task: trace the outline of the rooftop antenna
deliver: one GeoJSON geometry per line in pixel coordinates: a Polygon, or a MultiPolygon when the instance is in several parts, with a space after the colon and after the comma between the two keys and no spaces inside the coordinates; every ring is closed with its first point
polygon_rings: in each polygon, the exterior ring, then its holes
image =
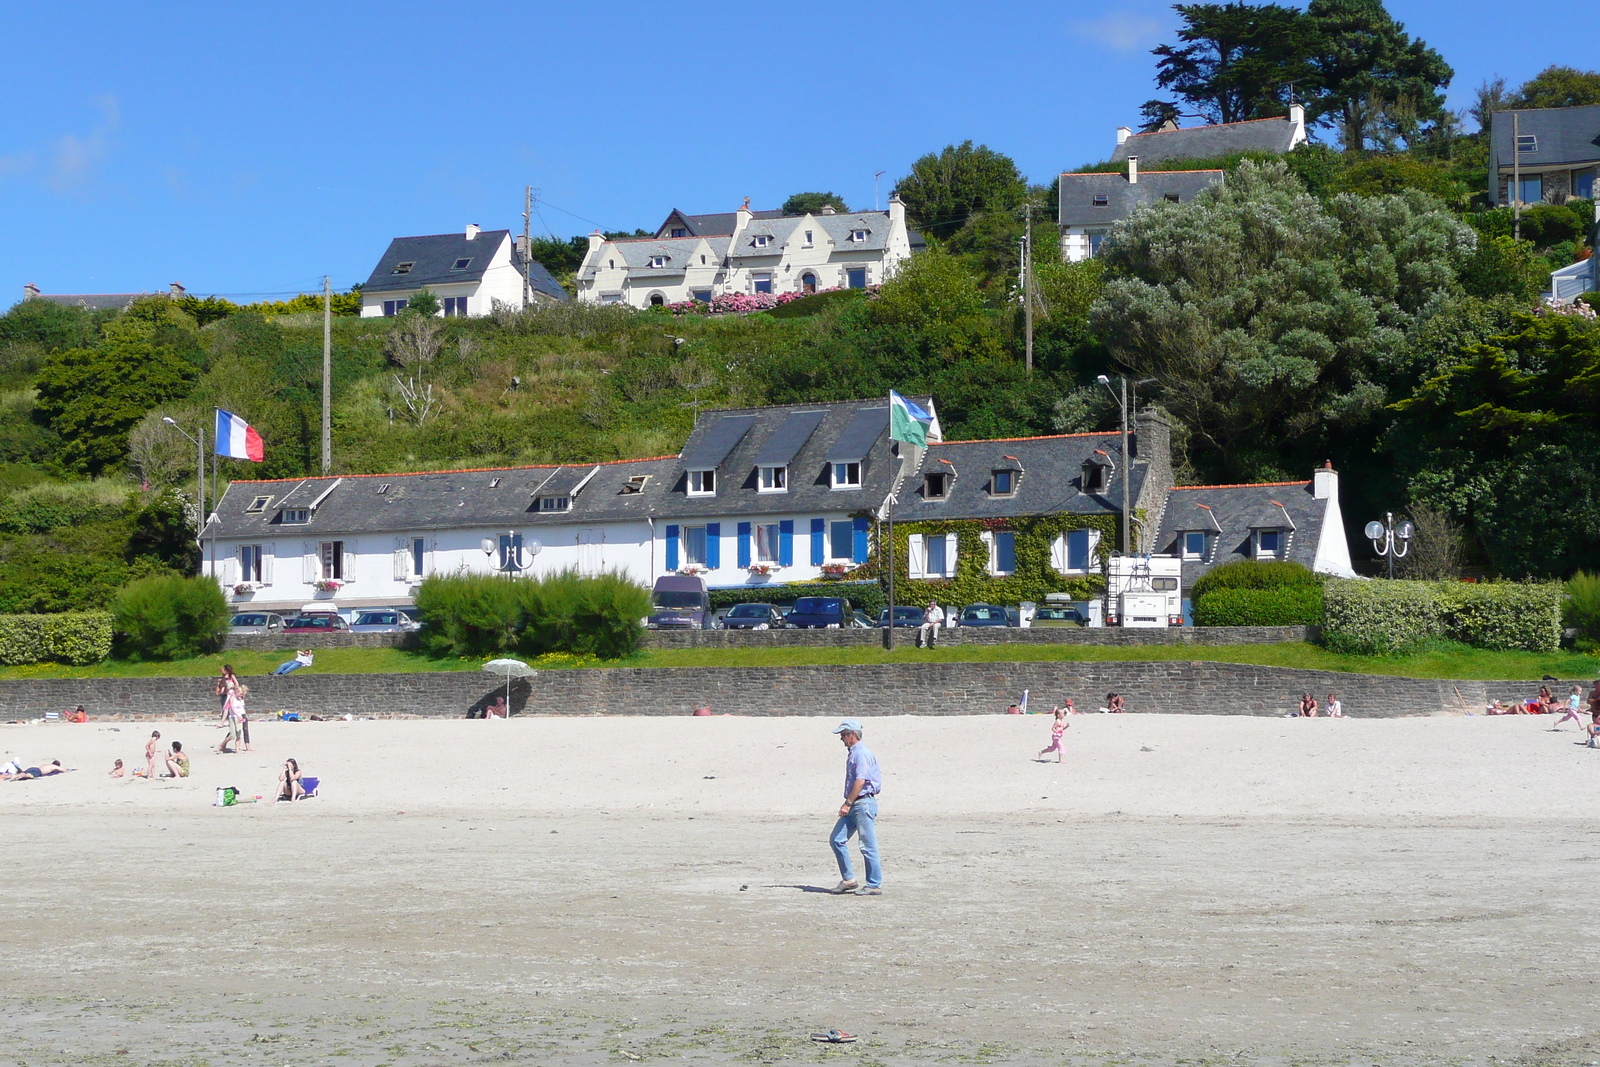
{"type": "Polygon", "coordinates": [[[879,211],[879,181],[886,171],[881,170],[874,173],[874,211],[879,211]]]}

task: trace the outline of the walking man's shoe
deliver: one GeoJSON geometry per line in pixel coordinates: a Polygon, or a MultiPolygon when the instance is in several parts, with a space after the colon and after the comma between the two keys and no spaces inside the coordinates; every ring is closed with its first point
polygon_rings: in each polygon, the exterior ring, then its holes
{"type": "Polygon", "coordinates": [[[882,888],[874,886],[863,886],[855,891],[856,895],[875,896],[882,895],[882,888]]]}
{"type": "Polygon", "coordinates": [[[858,883],[853,880],[842,880],[831,892],[836,895],[842,895],[858,891],[858,883]]]}

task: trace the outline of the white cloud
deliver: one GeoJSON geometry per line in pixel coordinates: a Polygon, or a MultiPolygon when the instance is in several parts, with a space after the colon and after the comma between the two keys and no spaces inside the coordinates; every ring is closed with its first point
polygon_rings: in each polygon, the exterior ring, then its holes
{"type": "Polygon", "coordinates": [[[92,188],[98,177],[100,164],[109,153],[111,138],[119,125],[120,113],[116,97],[107,95],[94,99],[103,116],[87,135],[66,134],[54,141],[49,148],[50,163],[46,180],[51,190],[59,194],[85,194],[92,188]]]}
{"type": "Polygon", "coordinates": [[[1155,15],[1126,10],[1111,12],[1097,19],[1076,22],[1073,27],[1081,34],[1118,52],[1131,52],[1145,49],[1158,43],[1165,28],[1165,22],[1155,15]]]}

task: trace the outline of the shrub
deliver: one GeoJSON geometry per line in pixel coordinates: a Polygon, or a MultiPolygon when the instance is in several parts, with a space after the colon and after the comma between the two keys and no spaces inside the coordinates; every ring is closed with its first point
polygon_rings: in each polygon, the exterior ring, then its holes
{"type": "Polygon", "coordinates": [[[1449,582],[1333,580],[1326,584],[1324,642],[1333,651],[1370,655],[1410,652],[1430,641],[1447,638],[1479,648],[1554,651],[1559,647],[1562,587],[1552,583],[1495,583],[1473,584],[1449,582]]]}
{"type": "Polygon", "coordinates": [[[1563,621],[1566,625],[1577,629],[1580,637],[1592,642],[1600,641],[1600,575],[1579,571],[1565,584],[1566,598],[1563,607],[1563,621]]]}
{"type": "Polygon", "coordinates": [[[1324,579],[1298,563],[1286,561],[1262,561],[1240,560],[1217,567],[1199,578],[1189,591],[1190,597],[1197,602],[1209,592],[1221,589],[1272,589],[1289,586],[1303,586],[1320,585],[1324,579]]]}
{"type": "Polygon", "coordinates": [[[1264,626],[1319,625],[1323,620],[1323,593],[1320,583],[1311,585],[1293,585],[1264,589],[1220,588],[1211,591],[1194,604],[1195,626],[1264,626]]]}
{"type": "Polygon", "coordinates": [[[434,655],[481,656],[513,654],[528,657],[560,653],[616,659],[636,651],[642,635],[641,620],[650,613],[649,592],[616,573],[586,578],[571,570],[538,578],[467,574],[429,577],[419,589],[415,604],[427,626],[423,632],[423,648],[434,655]]]}
{"type": "Polygon", "coordinates": [[[173,659],[219,651],[231,612],[217,581],[203,576],[157,576],[131,582],[120,590],[113,604],[114,626],[118,653],[129,659],[173,659]]]}
{"type": "Polygon", "coordinates": [[[0,615],[0,663],[8,665],[49,662],[79,665],[96,663],[106,658],[112,650],[113,618],[111,612],[72,612],[55,614],[0,615]]]}
{"type": "MultiPolygon", "coordinates": [[[[854,608],[858,608],[875,618],[887,605],[887,596],[881,583],[875,580],[871,581],[795,583],[710,590],[710,601],[713,609],[720,609],[747,602],[785,604],[804,596],[835,596],[849,599],[854,608]]],[[[897,586],[897,603],[901,605],[912,603],[923,606],[927,601],[916,602],[905,589],[897,586]]]]}

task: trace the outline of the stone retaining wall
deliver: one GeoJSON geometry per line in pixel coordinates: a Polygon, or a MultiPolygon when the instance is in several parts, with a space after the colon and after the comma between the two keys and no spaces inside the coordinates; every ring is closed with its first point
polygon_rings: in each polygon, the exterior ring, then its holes
{"type": "Polygon", "coordinates": [[[303,648],[317,649],[358,647],[363,648],[416,648],[419,644],[417,633],[359,633],[339,632],[326,634],[292,634],[228,635],[224,640],[224,650],[229,651],[293,651],[303,648]]]}
{"type": "MultiPolygon", "coordinates": [[[[1069,627],[1029,628],[967,626],[942,630],[937,643],[944,645],[1051,644],[1111,646],[1148,645],[1182,645],[1205,646],[1270,644],[1307,641],[1313,636],[1307,626],[1243,627],[1181,627],[1142,629],[1069,627]]],[[[646,633],[642,647],[650,649],[696,648],[834,647],[882,646],[883,630],[854,628],[833,630],[818,629],[757,631],[747,630],[653,630],[646,633]]],[[[896,645],[915,645],[917,629],[896,628],[896,645]]]]}
{"type": "MultiPolygon", "coordinates": [[[[1312,691],[1322,703],[1330,690],[1340,692],[1347,714],[1356,717],[1481,712],[1487,700],[1525,697],[1536,692],[1539,682],[1422,680],[1210,662],[1161,661],[1151,662],[947,663],[729,668],[549,670],[512,686],[512,710],[551,714],[684,715],[703,705],[720,714],[779,715],[999,714],[1027,688],[1036,710],[1070,696],[1082,711],[1095,711],[1110,690],[1123,694],[1130,712],[1284,715],[1296,707],[1301,692],[1312,691]]],[[[284,709],[305,715],[385,717],[455,717],[493,701],[505,688],[480,672],[350,675],[302,672],[284,676],[250,677],[249,705],[259,718],[284,709]]],[[[219,711],[210,678],[134,678],[126,679],[0,681],[0,721],[31,719],[83,703],[94,719],[163,720],[213,716],[219,711]]]]}

